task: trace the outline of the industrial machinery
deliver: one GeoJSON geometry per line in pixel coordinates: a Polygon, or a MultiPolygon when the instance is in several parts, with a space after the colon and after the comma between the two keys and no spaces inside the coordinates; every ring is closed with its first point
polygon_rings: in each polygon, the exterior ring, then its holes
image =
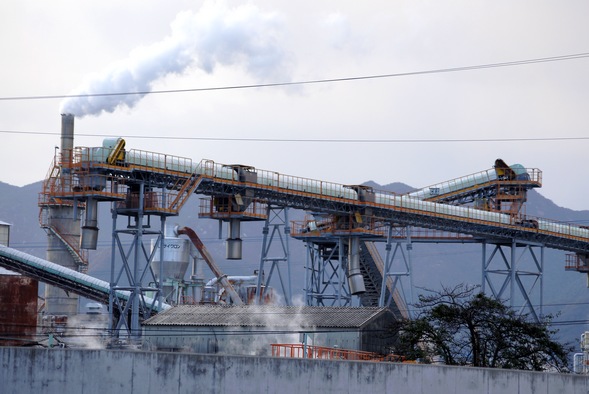
{"type": "MultiPolygon", "coordinates": [[[[106,139],[100,147],[73,147],[73,116],[63,115],[65,145],[53,162],[40,197],[41,218],[56,207],[67,207],[70,220],[85,209],[81,235],[77,235],[50,222],[42,221],[53,236],[66,245],[65,250],[75,256],[82,256],[85,249],[95,248],[98,226],[95,216],[100,202],[111,202],[113,216],[113,268],[117,250],[124,266],[111,274],[111,293],[130,290],[131,296],[126,305],[118,305],[116,297],[111,296],[110,309],[120,309],[120,316],[130,316],[129,322],[113,326],[114,331],[125,327],[132,333],[139,333],[139,317],[145,307],[144,296],[149,293],[161,304],[165,299],[167,274],[162,271],[166,241],[166,218],[177,214],[192,194],[205,195],[208,211],[198,215],[228,223],[227,259],[241,259],[241,225],[243,221],[262,220],[266,221],[256,292],[260,297],[264,296],[262,276],[265,262],[272,262],[267,281],[278,271],[287,305],[291,301],[290,286],[284,284],[280,269],[290,267],[287,239],[290,235],[323,246],[312,249],[315,256],[332,255],[331,261],[313,261],[322,267],[309,267],[309,280],[306,284],[307,302],[317,302],[331,296],[336,302],[346,303],[359,296],[363,305],[390,299],[399,312],[406,308],[396,293],[395,284],[403,276],[411,277],[410,256],[404,272],[393,271],[394,259],[405,249],[409,257],[412,244],[420,239],[414,232],[421,229],[430,230],[430,235],[422,240],[436,243],[444,233],[460,234],[460,242],[477,242],[483,245],[483,276],[496,297],[513,298],[519,289],[527,307],[536,315],[528,290],[521,286],[515,252],[519,248],[526,250],[538,261],[534,248],[553,248],[571,252],[580,257],[589,256],[589,228],[527,216],[520,211],[528,189],[541,186],[541,171],[517,165],[510,166],[498,159],[493,169],[428,187],[405,195],[379,191],[360,185],[345,185],[281,174],[244,165],[222,164],[207,159],[194,164],[191,159],[157,153],[128,149],[122,139],[106,139]],[[312,212],[326,219],[322,222],[315,219],[300,227],[290,227],[286,213],[292,208],[312,212]],[[487,280],[495,270],[489,265],[496,256],[503,257],[503,283],[496,287],[487,280]],[[369,244],[375,241],[387,242],[387,255],[382,263],[369,244]],[[272,257],[268,252],[272,240],[283,245],[284,256],[272,257]],[[326,279],[324,268],[330,264],[334,267],[327,277],[331,290],[317,285],[326,279]],[[122,229],[117,227],[117,216],[127,217],[127,226],[122,229]],[[130,247],[124,251],[122,236],[131,236],[130,247]],[[160,218],[159,230],[153,227],[152,217],[160,218]],[[143,246],[144,238],[154,239],[150,248],[143,246]],[[282,212],[282,223],[272,221],[282,212]],[[487,244],[495,247],[487,257],[487,244]],[[503,252],[503,248],[511,249],[510,253],[503,252]],[[77,236],[80,243],[72,242],[77,236]]],[[[536,277],[542,281],[543,255],[541,251],[536,277]]]]}

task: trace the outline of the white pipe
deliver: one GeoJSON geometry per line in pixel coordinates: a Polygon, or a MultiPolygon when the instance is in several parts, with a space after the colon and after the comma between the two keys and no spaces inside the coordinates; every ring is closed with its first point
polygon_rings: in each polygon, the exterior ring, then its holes
{"type": "MultiPolygon", "coordinates": [[[[231,283],[237,283],[252,282],[257,281],[258,277],[257,275],[252,275],[250,276],[227,276],[227,280],[231,283]]],[[[212,279],[208,281],[205,285],[206,286],[213,286],[217,284],[218,282],[218,278],[212,278],[212,279]]]]}
{"type": "MultiPolygon", "coordinates": [[[[107,282],[48,261],[28,254],[18,250],[0,245],[0,257],[4,258],[33,269],[42,271],[49,276],[58,276],[62,279],[79,284],[85,287],[96,290],[108,297],[110,293],[110,284],[107,282]]],[[[116,295],[119,299],[129,300],[131,294],[129,291],[117,290],[116,295]]],[[[0,264],[6,268],[18,271],[18,267],[4,263],[5,260],[0,258],[0,264]]],[[[143,297],[147,305],[153,305],[154,299],[149,297],[143,297]]],[[[171,305],[163,303],[162,310],[171,308],[171,305]]],[[[159,311],[157,302],[154,308],[159,311]]],[[[52,285],[60,287],[57,283],[52,285]]],[[[83,291],[79,293],[84,297],[83,291]]],[[[42,276],[39,280],[43,281],[42,276]]]]}

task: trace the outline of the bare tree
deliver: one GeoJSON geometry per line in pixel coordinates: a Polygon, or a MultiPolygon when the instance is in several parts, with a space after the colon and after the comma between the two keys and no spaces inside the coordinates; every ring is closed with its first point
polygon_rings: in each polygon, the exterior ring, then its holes
{"type": "Polygon", "coordinates": [[[476,291],[478,287],[468,286],[462,284],[452,288],[444,288],[440,291],[420,296],[416,307],[420,312],[416,319],[397,322],[398,340],[395,352],[410,359],[421,359],[428,362],[440,357],[448,365],[468,365],[483,367],[516,369],[540,371],[550,369],[567,372],[567,356],[573,349],[554,341],[551,337],[557,332],[549,329],[550,316],[540,323],[532,322],[524,315],[519,316],[510,308],[503,303],[476,291]]]}

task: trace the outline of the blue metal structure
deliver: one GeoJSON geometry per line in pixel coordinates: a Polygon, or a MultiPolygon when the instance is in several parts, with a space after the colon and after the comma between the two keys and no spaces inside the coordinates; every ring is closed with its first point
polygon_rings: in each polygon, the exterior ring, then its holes
{"type": "MultiPolygon", "coordinates": [[[[411,278],[410,250],[415,242],[440,242],[446,233],[456,234],[447,242],[477,242],[496,247],[492,255],[503,254],[502,247],[511,248],[505,282],[497,289],[489,277],[499,272],[491,267],[492,258],[483,257],[483,283],[498,297],[505,296],[508,287],[512,300],[518,288],[525,297],[531,293],[524,286],[514,258],[516,249],[523,245],[528,251],[532,245],[569,251],[581,256],[589,256],[589,229],[569,224],[528,217],[519,212],[527,190],[541,185],[540,170],[499,166],[481,173],[425,188],[419,193],[404,195],[375,191],[364,186],[344,185],[280,174],[242,165],[223,165],[207,159],[193,165],[190,159],[144,151],[120,149],[122,143],[109,141],[98,147],[77,147],[67,154],[72,160],[64,164],[57,159],[54,164],[62,169],[59,177],[48,176],[42,195],[49,201],[71,201],[75,203],[111,202],[114,215],[129,217],[127,229],[119,230],[113,219],[113,274],[110,287],[122,290],[117,278],[126,273],[133,296],[128,307],[132,316],[138,316],[146,293],[160,290],[143,286],[152,257],[144,248],[141,237],[146,234],[162,237],[166,217],[177,215],[185,202],[193,193],[208,196],[207,209],[199,215],[229,222],[230,228],[227,244],[227,259],[241,258],[240,222],[250,220],[266,220],[257,291],[261,295],[262,277],[266,262],[271,262],[270,275],[277,272],[288,304],[291,300],[288,246],[283,246],[284,254],[276,258],[269,256],[269,245],[282,234],[306,241],[309,255],[307,265],[307,303],[321,305],[328,299],[337,299],[335,305],[349,305],[356,294],[361,305],[389,305],[395,300],[398,314],[407,313],[407,306],[399,299],[398,286],[404,278],[411,278]],[[124,265],[116,276],[114,264],[117,234],[131,232],[134,240],[129,250],[120,251],[124,265]],[[298,209],[319,214],[326,220],[310,220],[289,230],[287,209],[298,209]],[[386,242],[387,255],[383,264],[371,244],[376,241],[386,242]],[[149,230],[152,216],[159,217],[162,223],[160,231],[149,230]],[[393,270],[393,262],[400,254],[403,258],[405,269],[393,270]],[[268,219],[277,212],[284,213],[282,224],[273,223],[268,219]],[[420,238],[412,233],[424,229],[433,230],[432,234],[420,238]],[[279,269],[285,265],[288,278],[284,278],[279,269]],[[399,234],[392,234],[396,229],[408,229],[399,234]]],[[[132,317],[131,322],[116,326],[138,331],[138,319],[132,317]]],[[[537,276],[541,280],[543,261],[541,256],[537,276]]],[[[531,307],[533,303],[526,299],[526,306],[531,307]]]]}

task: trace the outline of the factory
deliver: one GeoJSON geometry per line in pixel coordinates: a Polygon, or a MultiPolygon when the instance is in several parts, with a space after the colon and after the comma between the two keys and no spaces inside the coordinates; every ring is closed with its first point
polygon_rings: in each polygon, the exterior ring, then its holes
{"type": "Polygon", "coordinates": [[[275,346],[281,344],[302,344],[311,347],[337,348],[378,354],[393,344],[394,336],[387,330],[395,320],[392,314],[387,308],[361,308],[339,307],[265,305],[216,306],[209,305],[181,305],[158,314],[143,322],[143,348],[150,350],[173,351],[187,351],[195,353],[230,354],[265,356],[271,355],[270,343],[275,346]]]}
{"type": "MultiPolygon", "coordinates": [[[[48,284],[45,288],[43,330],[50,335],[64,334],[65,323],[78,315],[80,296],[105,306],[109,316],[105,334],[113,343],[126,344],[140,349],[213,354],[269,354],[274,346],[296,345],[367,352],[386,356],[394,337],[389,328],[395,319],[411,318],[406,292],[401,291],[400,283],[411,278],[411,243],[447,241],[450,232],[457,243],[478,243],[482,245],[483,284],[498,298],[523,296],[532,318],[541,314],[526,289],[516,286],[515,251],[529,252],[535,248],[551,248],[571,252],[567,267],[583,272],[589,253],[589,229],[581,226],[525,216],[522,209],[527,191],[541,186],[542,171],[497,159],[493,168],[403,194],[379,191],[363,185],[345,185],[287,175],[240,164],[225,164],[130,149],[123,138],[108,138],[96,147],[74,147],[74,115],[64,114],[62,120],[61,146],[50,167],[39,198],[40,224],[47,234],[47,259],[38,259],[7,247],[0,248],[0,266],[48,284]],[[192,227],[167,224],[167,219],[178,215],[188,199],[197,193],[201,198],[199,218],[217,220],[220,230],[226,228],[225,259],[242,260],[242,226],[254,221],[264,224],[259,269],[249,275],[234,275],[223,270],[192,227]],[[88,275],[88,251],[96,250],[99,230],[98,211],[107,204],[113,213],[110,281],[106,282],[88,275]],[[306,243],[304,305],[295,306],[291,289],[289,239],[306,243]],[[493,264],[506,264],[509,274],[501,286],[493,286],[493,264]],[[289,208],[309,213],[303,222],[290,222],[288,215],[289,208]],[[208,268],[214,277],[205,279],[202,268],[208,268]],[[375,243],[386,244],[384,257],[375,243]],[[397,267],[401,255],[402,270],[397,267]],[[426,228],[427,236],[418,235],[426,228]]],[[[525,272],[542,280],[542,263],[536,272],[525,272]]]]}

